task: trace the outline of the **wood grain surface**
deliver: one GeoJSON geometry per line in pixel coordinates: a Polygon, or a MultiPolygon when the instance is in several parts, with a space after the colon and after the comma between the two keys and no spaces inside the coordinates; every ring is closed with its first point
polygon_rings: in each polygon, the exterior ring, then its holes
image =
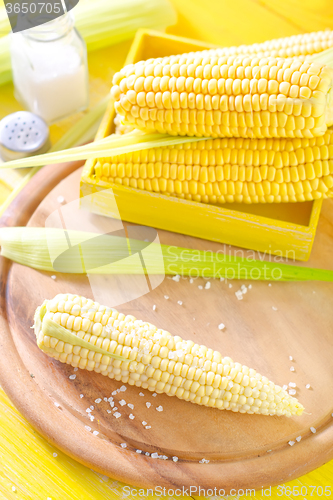
{"type": "MultiPolygon", "coordinates": [[[[254,368],[280,385],[296,382],[297,396],[306,408],[307,414],[292,418],[245,415],[202,407],[162,395],[153,396],[147,391],[128,386],[126,391],[114,396],[115,401],[125,399],[126,406],[118,406],[121,417],[117,419],[107,411],[111,405],[103,400],[123,384],[97,374],[81,370],[77,371],[75,380],[68,379],[74,369],[48,357],[37,348],[32,327],[34,310],[44,300],[62,292],[73,292],[94,298],[87,278],[70,275],[58,275],[56,280],[51,279],[50,273],[37,272],[1,258],[0,382],[16,406],[40,433],[60,449],[87,466],[128,483],[148,487],[154,485],[173,487],[197,485],[203,488],[259,488],[290,480],[316,468],[333,457],[333,405],[329,388],[333,377],[332,296],[332,283],[255,283],[240,302],[234,294],[243,283],[211,280],[211,289],[197,288],[205,285],[205,281],[183,279],[178,283],[166,277],[158,289],[117,309],[151,322],[175,334],[219,350],[235,360],[254,368]],[[288,442],[301,435],[303,440],[291,447],[288,442]],[[94,422],[89,420],[86,410],[91,405],[94,422]],[[167,460],[152,458],[151,453],[168,456],[167,460]],[[217,328],[221,321],[227,326],[222,332],[217,328]],[[178,462],[171,461],[173,456],[178,456],[178,462]],[[162,406],[164,411],[156,411],[157,406],[162,406]],[[210,463],[200,463],[204,457],[210,463]],[[315,435],[309,428],[316,427],[315,435]]],[[[78,197],[80,170],[73,171],[79,166],[71,164],[42,169],[6,213],[1,224],[43,226],[47,216],[58,207],[57,197],[62,194],[68,203],[78,197]]],[[[324,205],[314,249],[308,265],[332,268],[331,257],[333,249],[333,202],[327,201],[324,205]]],[[[159,230],[160,242],[181,246],[211,250],[234,250],[223,245],[159,230]]]]}

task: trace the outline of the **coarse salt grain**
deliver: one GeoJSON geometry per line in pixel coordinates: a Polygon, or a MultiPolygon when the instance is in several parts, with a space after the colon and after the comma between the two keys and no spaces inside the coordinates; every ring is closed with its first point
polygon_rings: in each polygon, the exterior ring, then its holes
{"type": "Polygon", "coordinates": [[[73,371],[76,372],[78,371],[78,367],[75,367],[73,371]]]}
{"type": "Polygon", "coordinates": [[[243,299],[243,295],[241,290],[239,290],[235,292],[235,295],[238,300],[242,300],[243,299]]]}
{"type": "Polygon", "coordinates": [[[310,383],[309,385],[308,383],[305,387],[307,388],[305,389],[310,389],[311,387],[310,383]]]}
{"type": "Polygon", "coordinates": [[[12,491],[15,492],[16,492],[16,487],[14,486],[12,486],[12,491]]]}
{"type": "Polygon", "coordinates": [[[175,456],[171,458],[173,459],[172,460],[175,462],[176,462],[180,459],[176,456],[175,456]]]}
{"type": "Polygon", "coordinates": [[[90,432],[91,431],[91,427],[87,426],[85,426],[85,429],[90,432]]]}
{"type": "Polygon", "coordinates": [[[93,435],[97,436],[99,433],[99,431],[95,430],[94,432],[93,430],[93,435]]]}
{"type": "Polygon", "coordinates": [[[231,289],[232,288],[232,284],[229,284],[229,288],[231,289]]]}
{"type": "Polygon", "coordinates": [[[157,396],[157,393],[153,393],[152,396],[155,397],[157,396]]]}
{"type": "Polygon", "coordinates": [[[112,414],[115,416],[113,417],[117,418],[121,417],[121,413],[117,412],[116,412],[112,414]]]}
{"type": "Polygon", "coordinates": [[[296,395],[296,390],[294,389],[290,389],[289,391],[289,395],[293,396],[296,395]]]}
{"type": "Polygon", "coordinates": [[[146,402],[146,407],[149,408],[151,407],[151,403],[150,402],[146,402]]]}
{"type": "Polygon", "coordinates": [[[90,413],[91,411],[90,407],[89,409],[88,407],[86,410],[87,413],[90,413]]]}
{"type": "Polygon", "coordinates": [[[179,300],[179,301],[176,302],[180,305],[184,304],[183,303],[183,302],[179,300]]]}
{"type": "Polygon", "coordinates": [[[60,195],[57,197],[57,201],[59,204],[63,204],[65,203],[65,199],[64,196],[60,195]]]}
{"type": "Polygon", "coordinates": [[[267,285],[270,287],[273,285],[270,283],[267,285]]]}
{"type": "Polygon", "coordinates": [[[126,401],[125,400],[121,400],[120,399],[119,404],[122,406],[126,405],[126,401]]]}
{"type": "Polygon", "coordinates": [[[222,323],[221,322],[218,326],[219,331],[220,330],[224,330],[225,329],[225,325],[222,323]]]}
{"type": "Polygon", "coordinates": [[[156,408],[157,411],[162,412],[163,410],[163,406],[160,406],[156,408]]]}
{"type": "Polygon", "coordinates": [[[135,417],[133,414],[130,414],[129,417],[132,421],[135,417]]]}
{"type": "Polygon", "coordinates": [[[147,425],[147,422],[146,421],[142,421],[142,425],[145,425],[143,426],[147,425]]]}
{"type": "Polygon", "coordinates": [[[289,356],[289,360],[292,361],[293,361],[293,357],[291,356],[289,356]]]}
{"type": "Polygon", "coordinates": [[[310,431],[313,433],[316,433],[316,428],[312,427],[310,427],[310,431]]]}
{"type": "Polygon", "coordinates": [[[94,410],[94,406],[90,406],[90,409],[93,410],[94,410]]]}
{"type": "Polygon", "coordinates": [[[99,398],[95,400],[95,403],[99,404],[99,402],[100,404],[102,400],[103,399],[99,398]]]}
{"type": "Polygon", "coordinates": [[[189,283],[192,284],[193,284],[194,281],[193,278],[190,278],[189,283]]]}
{"type": "Polygon", "coordinates": [[[76,377],[76,375],[74,374],[72,375],[70,375],[69,378],[70,380],[74,380],[76,377]]]}
{"type": "Polygon", "coordinates": [[[134,409],[134,405],[130,403],[126,405],[131,409],[134,409]]]}
{"type": "Polygon", "coordinates": [[[121,445],[119,445],[123,448],[126,448],[127,446],[127,444],[125,443],[121,443],[121,445]]]}
{"type": "Polygon", "coordinates": [[[56,280],[57,276],[56,278],[56,275],[51,275],[51,279],[56,280]]]}
{"type": "Polygon", "coordinates": [[[211,287],[211,283],[209,282],[208,281],[205,285],[205,289],[210,289],[211,287]]]}
{"type": "Polygon", "coordinates": [[[142,450],[137,449],[136,452],[137,453],[141,454],[142,452],[142,450]]]}
{"type": "Polygon", "coordinates": [[[106,409],[107,413],[112,413],[111,410],[107,409],[107,411],[106,409]]]}
{"type": "MultiPolygon", "coordinates": [[[[119,409],[116,407],[113,407],[112,411],[116,411],[119,409]]],[[[114,404],[112,405],[114,406],[114,404]]]]}
{"type": "Polygon", "coordinates": [[[290,371],[293,372],[295,371],[295,369],[292,365],[292,367],[290,367],[290,371]]]}
{"type": "Polygon", "coordinates": [[[210,463],[208,462],[210,461],[203,458],[200,462],[199,460],[199,463],[206,464],[210,463]]]}
{"type": "Polygon", "coordinates": [[[279,309],[277,307],[273,306],[272,305],[272,310],[276,311],[279,309]]]}
{"type": "Polygon", "coordinates": [[[119,388],[119,392],[125,392],[127,389],[128,388],[124,385],[123,385],[119,388]]]}
{"type": "Polygon", "coordinates": [[[60,404],[56,402],[54,402],[54,405],[59,408],[60,406],[60,404]]]}
{"type": "Polygon", "coordinates": [[[286,391],[288,389],[288,385],[283,385],[282,389],[286,391]]]}
{"type": "Polygon", "coordinates": [[[146,428],[144,429],[150,429],[152,427],[148,425],[144,427],[146,428]]]}
{"type": "Polygon", "coordinates": [[[112,392],[112,395],[116,395],[117,393],[116,389],[115,391],[112,392]]]}
{"type": "Polygon", "coordinates": [[[295,441],[290,441],[287,443],[291,446],[293,446],[295,443],[295,441]]]}
{"type": "Polygon", "coordinates": [[[203,286],[202,285],[198,285],[198,289],[202,290],[203,288],[203,286]]]}
{"type": "Polygon", "coordinates": [[[176,281],[174,282],[179,282],[180,280],[180,275],[175,275],[177,276],[172,277],[172,280],[176,281]]]}
{"type": "Polygon", "coordinates": [[[289,386],[293,388],[296,388],[296,383],[292,382],[289,382],[289,386]]]}
{"type": "Polygon", "coordinates": [[[153,305],[153,311],[157,310],[156,309],[156,305],[153,305]]]}
{"type": "Polygon", "coordinates": [[[246,294],[247,292],[247,288],[244,284],[242,285],[241,286],[241,290],[243,294],[246,294]]]}
{"type": "Polygon", "coordinates": [[[80,394],[80,398],[83,398],[84,396],[84,394],[80,394]]]}
{"type": "Polygon", "coordinates": [[[155,452],[151,454],[151,457],[154,458],[159,458],[159,457],[158,453],[155,452]]]}
{"type": "Polygon", "coordinates": [[[300,442],[302,438],[302,436],[298,436],[296,439],[297,442],[300,442]]]}
{"type": "Polygon", "coordinates": [[[169,296],[165,295],[164,294],[164,298],[167,300],[169,300],[169,296]]]}
{"type": "Polygon", "coordinates": [[[144,393],[140,392],[139,395],[140,396],[144,396],[144,393]]]}
{"type": "Polygon", "coordinates": [[[59,455],[58,454],[54,452],[53,455],[54,459],[55,458],[59,455]]]}

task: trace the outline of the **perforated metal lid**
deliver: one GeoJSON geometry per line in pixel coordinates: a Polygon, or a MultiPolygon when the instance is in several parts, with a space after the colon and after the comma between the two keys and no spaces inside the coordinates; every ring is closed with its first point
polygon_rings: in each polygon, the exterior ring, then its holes
{"type": "Polygon", "coordinates": [[[45,122],[40,117],[30,112],[24,111],[20,111],[9,115],[0,121],[0,153],[3,160],[5,161],[17,159],[45,152],[49,146],[49,129],[45,122]]]}

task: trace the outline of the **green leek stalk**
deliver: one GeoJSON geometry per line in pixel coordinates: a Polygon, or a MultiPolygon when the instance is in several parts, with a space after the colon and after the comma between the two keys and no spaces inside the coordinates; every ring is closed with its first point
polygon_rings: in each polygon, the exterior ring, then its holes
{"type": "Polygon", "coordinates": [[[149,273],[159,275],[177,275],[193,277],[281,281],[333,281],[333,271],[299,266],[262,260],[257,260],[224,254],[153,243],[148,244],[143,241],[116,236],[76,231],[66,231],[72,246],[65,253],[63,248],[64,234],[63,229],[58,229],[23,227],[0,228],[0,237],[1,255],[17,263],[42,271],[81,274],[147,274],[146,269],[135,259],[126,259],[131,254],[142,252],[144,262],[149,263],[149,273]],[[60,255],[56,266],[51,262],[49,250],[51,247],[53,255],[60,255]],[[86,264],[82,264],[82,255],[86,264]],[[163,259],[160,258],[162,252],[163,259]]]}

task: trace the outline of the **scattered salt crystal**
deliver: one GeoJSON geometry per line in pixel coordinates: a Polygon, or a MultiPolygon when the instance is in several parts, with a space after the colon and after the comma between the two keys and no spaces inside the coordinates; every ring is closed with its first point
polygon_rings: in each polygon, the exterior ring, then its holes
{"type": "Polygon", "coordinates": [[[94,406],[90,406],[90,409],[93,410],[94,410],[94,406]]]}
{"type": "Polygon", "coordinates": [[[116,395],[117,393],[116,389],[115,391],[112,392],[112,395],[116,395]]]}
{"type": "Polygon", "coordinates": [[[167,460],[169,458],[167,456],[163,455],[164,456],[160,455],[162,456],[158,457],[164,460],[167,460]]]}
{"type": "Polygon", "coordinates": [[[232,284],[230,282],[229,286],[230,290],[232,288],[232,284]]]}
{"type": "MultiPolygon", "coordinates": [[[[113,407],[113,410],[111,411],[116,411],[119,409],[116,407],[113,407]]],[[[114,403],[113,405],[114,406],[114,403]]]]}
{"type": "Polygon", "coordinates": [[[126,405],[126,401],[122,399],[122,400],[119,401],[119,404],[122,406],[126,405]]]}
{"type": "Polygon", "coordinates": [[[296,395],[296,390],[294,389],[290,389],[289,391],[289,395],[293,395],[292,396],[296,395]]]}
{"type": "Polygon", "coordinates": [[[59,455],[58,454],[54,452],[53,455],[54,459],[55,458],[59,455]]]}
{"type": "Polygon", "coordinates": [[[252,284],[250,284],[249,286],[248,284],[248,289],[252,289],[252,284]]]}
{"type": "Polygon", "coordinates": [[[146,457],[147,456],[150,456],[150,453],[149,452],[145,452],[146,457]]]}
{"type": "Polygon", "coordinates": [[[202,290],[203,288],[203,286],[202,285],[198,285],[198,289],[202,290]]]}
{"type": "Polygon", "coordinates": [[[133,414],[130,414],[129,417],[132,421],[135,417],[133,414]]]}
{"type": "Polygon", "coordinates": [[[211,287],[211,283],[209,282],[208,281],[205,285],[205,289],[210,289],[211,287]]]}
{"type": "Polygon", "coordinates": [[[163,411],[163,406],[160,406],[155,409],[160,412],[163,411]]]}
{"type": "Polygon", "coordinates": [[[290,441],[287,443],[291,446],[293,446],[295,443],[295,441],[290,441]]]}
{"type": "Polygon", "coordinates": [[[15,486],[12,486],[12,491],[15,492],[17,491],[15,486]]]}
{"type": "Polygon", "coordinates": [[[90,432],[91,431],[91,427],[87,426],[85,426],[85,429],[90,432]]]}
{"type": "Polygon", "coordinates": [[[235,292],[235,294],[238,300],[242,300],[243,299],[243,295],[241,290],[239,290],[235,292]]]}
{"type": "Polygon", "coordinates": [[[147,422],[146,421],[142,421],[142,425],[145,425],[143,426],[147,425],[147,422]]]}
{"type": "Polygon", "coordinates": [[[113,415],[116,417],[114,418],[119,418],[121,415],[121,413],[117,412],[116,411],[113,415]]]}
{"type": "Polygon", "coordinates": [[[190,278],[189,283],[192,284],[193,284],[194,281],[193,278],[190,278]]]}
{"type": "Polygon", "coordinates": [[[220,330],[224,330],[225,329],[225,325],[222,323],[221,322],[218,326],[219,331],[220,330]]]}
{"type": "Polygon", "coordinates": [[[292,361],[293,361],[293,357],[291,356],[289,356],[289,360],[292,361]]]}
{"type": "Polygon", "coordinates": [[[295,370],[296,369],[292,366],[290,369],[290,371],[294,372],[295,370]]]}
{"type": "Polygon", "coordinates": [[[95,403],[99,404],[99,402],[100,404],[102,400],[103,399],[99,398],[95,400],[95,403]]]}
{"type": "Polygon", "coordinates": [[[51,279],[56,280],[57,276],[56,278],[56,275],[51,275],[51,279]]]}
{"type": "Polygon", "coordinates": [[[207,465],[209,462],[210,461],[203,458],[201,461],[198,462],[204,464],[206,463],[207,465]]]}
{"type": "Polygon", "coordinates": [[[127,444],[125,443],[121,443],[121,445],[119,445],[123,448],[126,448],[127,446],[127,444]]]}
{"type": "Polygon", "coordinates": [[[305,389],[310,389],[311,387],[310,383],[309,385],[308,383],[305,387],[307,388],[305,389]]]}
{"type": "Polygon", "coordinates": [[[270,283],[267,285],[270,287],[273,285],[270,283]]]}
{"type": "Polygon", "coordinates": [[[316,428],[312,427],[310,427],[310,431],[313,433],[316,433],[316,428]]]}
{"type": "Polygon", "coordinates": [[[155,397],[157,396],[157,393],[153,393],[152,396],[155,397]]]}
{"type": "Polygon", "coordinates": [[[54,402],[54,404],[56,407],[60,407],[60,404],[56,402],[54,402]]]}
{"type": "Polygon", "coordinates": [[[226,279],[224,277],[220,277],[220,282],[222,282],[226,279]]]}
{"type": "Polygon", "coordinates": [[[107,409],[107,413],[111,413],[111,410],[107,409]]]}
{"type": "Polygon", "coordinates": [[[156,309],[156,305],[153,305],[153,311],[157,310],[156,309]]]}
{"type": "Polygon", "coordinates": [[[146,428],[144,429],[150,429],[152,427],[148,425],[144,427],[146,428]]]}
{"type": "Polygon", "coordinates": [[[64,204],[65,202],[65,200],[64,196],[61,195],[57,197],[57,202],[60,204],[64,204]]]}
{"type": "Polygon", "coordinates": [[[70,375],[69,378],[70,380],[74,380],[76,377],[76,375],[74,374],[72,375],[70,375]]]}
{"type": "Polygon", "coordinates": [[[241,290],[244,295],[247,291],[247,288],[243,283],[241,286],[241,290]]]}
{"type": "Polygon", "coordinates": [[[180,275],[175,275],[177,276],[172,277],[172,281],[173,280],[177,282],[181,281],[180,280],[180,275]]]}
{"type": "Polygon", "coordinates": [[[80,394],[80,398],[83,398],[84,396],[84,394],[80,394]]]}
{"type": "Polygon", "coordinates": [[[78,371],[78,367],[75,367],[73,371],[76,372],[78,371]]]}
{"type": "Polygon", "coordinates": [[[272,305],[272,310],[276,311],[279,309],[277,307],[273,306],[272,305]]]}
{"type": "Polygon", "coordinates": [[[169,298],[169,296],[165,295],[164,297],[167,301],[169,298]]]}
{"type": "Polygon", "coordinates": [[[179,301],[176,302],[180,305],[184,304],[183,303],[183,302],[179,300],[179,301]]]}
{"type": "Polygon", "coordinates": [[[194,322],[195,320],[195,318],[193,317],[194,322]]]}
{"type": "Polygon", "coordinates": [[[93,422],[95,418],[94,416],[89,414],[88,417],[89,418],[91,422],[93,422]]]}
{"type": "Polygon", "coordinates": [[[115,407],[114,406],[114,402],[112,400],[110,403],[111,408],[115,407]]]}
{"type": "Polygon", "coordinates": [[[94,432],[93,430],[93,435],[97,436],[99,433],[99,431],[95,430],[94,432]]]}
{"type": "Polygon", "coordinates": [[[289,385],[289,387],[296,388],[296,383],[292,382],[290,382],[289,385]]]}
{"type": "Polygon", "coordinates": [[[123,385],[119,388],[119,392],[125,392],[127,389],[128,388],[124,385],[123,385]]]}
{"type": "Polygon", "coordinates": [[[136,452],[137,453],[142,453],[142,450],[137,449],[136,452]]]}
{"type": "Polygon", "coordinates": [[[141,392],[140,391],[139,396],[143,396],[145,395],[141,392]]]}
{"type": "Polygon", "coordinates": [[[286,391],[288,388],[288,386],[287,385],[283,385],[282,389],[286,391]]]}
{"type": "Polygon", "coordinates": [[[302,436],[298,436],[296,439],[297,442],[300,442],[302,438],[302,436]]]}
{"type": "Polygon", "coordinates": [[[113,401],[113,397],[110,397],[106,400],[109,401],[111,403],[113,401]]]}
{"type": "Polygon", "coordinates": [[[134,409],[134,405],[130,403],[126,405],[131,409],[134,409]]]}
{"type": "Polygon", "coordinates": [[[176,462],[180,459],[176,456],[175,456],[171,458],[173,459],[172,460],[175,462],[176,462]]]}
{"type": "Polygon", "coordinates": [[[151,407],[151,403],[150,402],[146,402],[146,407],[149,408],[151,407]]]}
{"type": "Polygon", "coordinates": [[[158,453],[155,452],[151,454],[151,457],[154,458],[158,458],[159,457],[158,453]]]}
{"type": "Polygon", "coordinates": [[[87,413],[90,413],[91,411],[90,407],[89,409],[88,407],[86,410],[87,413]]]}

